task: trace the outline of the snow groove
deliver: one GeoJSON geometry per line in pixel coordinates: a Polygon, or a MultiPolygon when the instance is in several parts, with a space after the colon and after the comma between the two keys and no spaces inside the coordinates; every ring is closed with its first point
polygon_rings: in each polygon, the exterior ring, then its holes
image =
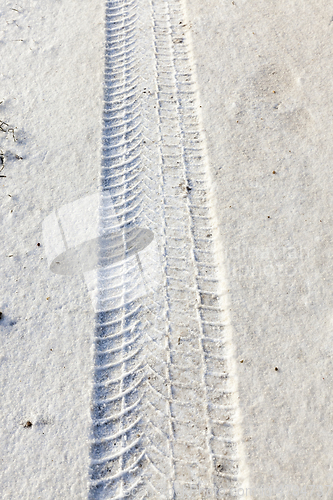
{"type": "Polygon", "coordinates": [[[100,250],[99,289],[97,323],[95,339],[95,368],[92,401],[92,416],[91,477],[89,497],[95,499],[118,498],[130,498],[132,494],[140,495],[142,484],[142,472],[146,454],[144,443],[142,404],[144,393],[143,332],[147,321],[143,314],[143,303],[136,297],[140,279],[140,268],[134,257],[128,259],[121,247],[122,257],[116,262],[107,263],[115,240],[124,247],[130,239],[134,241],[142,222],[141,166],[140,154],[141,125],[137,86],[138,64],[136,50],[137,43],[136,26],[137,13],[136,2],[108,1],[106,5],[105,90],[102,175],[101,179],[102,187],[100,210],[101,234],[112,235],[103,240],[100,250]]]}
{"type": "Polygon", "coordinates": [[[216,245],[204,140],[200,126],[197,95],[191,68],[190,51],[181,0],[107,0],[106,6],[105,92],[100,220],[101,234],[108,236],[101,242],[100,257],[97,324],[95,338],[95,365],[92,404],[92,427],[90,499],[152,499],[165,500],[194,498],[225,499],[231,497],[230,489],[237,485],[238,469],[238,453],[233,424],[237,410],[230,372],[230,339],[224,334],[229,324],[228,312],[222,300],[218,267],[215,259],[216,245]],[[122,257],[109,261],[116,240],[126,248],[135,245],[143,227],[154,235],[151,251],[144,254],[144,260],[123,250],[122,257]]]}
{"type": "Polygon", "coordinates": [[[150,74],[156,76],[143,82],[144,108],[143,125],[146,184],[152,189],[159,187],[161,210],[147,216],[157,221],[162,230],[161,245],[163,249],[167,319],[170,382],[171,386],[172,456],[174,471],[174,498],[192,498],[193,492],[200,492],[204,498],[226,498],[237,483],[237,444],[233,438],[234,396],[229,382],[229,352],[222,332],[228,323],[228,314],[221,308],[219,293],[220,288],[218,271],[214,256],[214,232],[207,176],[206,155],[198,117],[198,105],[195,86],[193,81],[182,4],[177,0],[154,0],[145,4],[141,11],[151,11],[153,30],[153,45],[145,51],[154,54],[150,74]]]}

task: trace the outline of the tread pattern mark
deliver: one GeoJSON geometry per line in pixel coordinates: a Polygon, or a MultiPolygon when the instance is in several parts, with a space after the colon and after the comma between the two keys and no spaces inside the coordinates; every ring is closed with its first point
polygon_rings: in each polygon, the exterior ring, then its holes
{"type": "MultiPolygon", "coordinates": [[[[233,424],[237,411],[230,371],[230,340],[227,334],[229,319],[221,294],[221,285],[215,257],[215,226],[212,215],[205,147],[198,114],[197,94],[192,75],[190,53],[181,0],[106,0],[105,94],[100,231],[129,231],[145,226],[153,231],[157,251],[147,254],[141,263],[133,257],[99,270],[99,306],[95,342],[95,366],[92,405],[92,429],[90,499],[151,499],[166,500],[194,498],[226,499],[237,482],[238,453],[233,424]],[[149,294],[137,294],[142,278],[142,265],[148,277],[149,294]]],[[[101,259],[109,250],[101,247],[101,259]]]]}
{"type": "MultiPolygon", "coordinates": [[[[89,499],[119,499],[144,497],[142,473],[146,459],[142,406],[145,375],[143,355],[143,339],[146,322],[143,303],[138,297],[137,291],[140,281],[140,266],[134,257],[99,268],[98,283],[98,312],[95,340],[95,366],[92,402],[92,430],[91,465],[89,499]]],[[[137,41],[136,26],[137,10],[135,1],[106,1],[106,27],[103,150],[101,181],[100,226],[102,234],[106,232],[121,234],[124,240],[129,233],[142,225],[141,159],[140,155],[141,125],[137,86],[138,65],[136,49],[137,41]]],[[[100,263],[108,254],[109,248],[107,242],[100,248],[100,263]]]]}
{"type": "Polygon", "coordinates": [[[217,249],[214,240],[216,228],[213,222],[211,188],[209,184],[208,167],[206,163],[207,155],[198,115],[199,105],[191,68],[190,49],[187,38],[184,33],[184,12],[181,0],[170,0],[170,18],[172,29],[174,62],[178,100],[178,113],[182,139],[182,150],[184,170],[188,192],[187,203],[190,221],[190,229],[192,241],[192,253],[195,271],[197,294],[197,310],[200,333],[200,350],[202,354],[207,414],[208,445],[212,464],[211,474],[214,494],[218,499],[230,496],[230,490],[237,485],[238,473],[238,456],[233,424],[237,411],[236,400],[230,375],[232,364],[228,344],[231,340],[224,331],[229,325],[230,320],[225,302],[221,296],[220,278],[216,260],[217,249]]]}
{"type": "Polygon", "coordinates": [[[204,489],[212,491],[210,476],[211,463],[206,434],[208,426],[205,403],[201,353],[198,345],[199,325],[195,306],[196,296],[195,271],[193,263],[189,257],[192,245],[187,202],[186,178],[184,172],[181,131],[179,122],[175,71],[172,48],[171,25],[169,13],[169,6],[167,2],[151,2],[153,33],[154,70],[156,81],[153,89],[152,82],[146,81],[150,101],[154,102],[155,116],[146,117],[147,124],[145,137],[147,164],[146,172],[150,182],[157,174],[157,166],[159,171],[163,214],[159,224],[162,231],[163,264],[165,283],[168,341],[170,365],[169,369],[171,390],[170,410],[173,428],[172,441],[172,457],[175,474],[173,485],[174,498],[187,498],[189,491],[204,489]],[[155,132],[151,138],[152,124],[155,124],[155,132]],[[194,403],[195,391],[200,398],[194,403]]]}
{"type": "Polygon", "coordinates": [[[157,113],[145,117],[143,130],[146,148],[148,184],[157,185],[153,171],[160,165],[160,188],[165,211],[160,226],[164,228],[164,239],[162,243],[165,259],[165,272],[170,356],[171,414],[174,431],[172,438],[173,456],[175,471],[174,493],[176,498],[193,498],[193,491],[200,492],[208,498],[225,498],[230,495],[230,489],[237,485],[238,469],[238,455],[233,423],[238,412],[230,372],[231,365],[228,330],[229,319],[226,305],[223,300],[217,265],[215,261],[215,240],[216,228],[213,219],[207,170],[205,145],[198,115],[199,106],[191,68],[190,49],[187,38],[182,2],[178,0],[152,0],[151,5],[153,20],[153,46],[155,57],[155,83],[148,80],[144,83],[145,109],[156,108],[157,113]],[[159,125],[152,134],[152,122],[159,125]]]}

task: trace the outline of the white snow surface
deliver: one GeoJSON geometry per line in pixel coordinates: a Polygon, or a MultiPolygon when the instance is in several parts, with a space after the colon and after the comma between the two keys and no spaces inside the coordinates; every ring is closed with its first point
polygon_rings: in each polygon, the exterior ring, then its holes
{"type": "MultiPolygon", "coordinates": [[[[332,273],[333,195],[331,122],[333,109],[332,49],[333,12],[324,1],[225,0],[187,1],[188,28],[192,36],[194,65],[215,199],[221,252],[217,257],[226,275],[238,389],[237,400],[241,417],[239,452],[240,473],[246,487],[272,487],[267,498],[292,498],[287,485],[321,487],[332,484],[332,362],[333,350],[332,273]]],[[[24,0],[19,4],[10,0],[2,2],[0,17],[0,120],[5,123],[0,131],[0,149],[5,161],[0,180],[1,227],[0,380],[1,395],[0,444],[0,497],[7,500],[88,499],[95,314],[83,276],[53,274],[49,270],[43,237],[43,223],[55,210],[97,193],[100,184],[105,35],[104,28],[105,7],[103,1],[24,0]]],[[[331,498],[332,489],[307,491],[302,498],[331,498]]],[[[253,498],[266,498],[252,489],[253,498]]]]}
{"type": "Polygon", "coordinates": [[[1,476],[0,496],[4,499],[87,499],[91,384],[94,313],[82,276],[61,276],[51,273],[47,264],[42,232],[42,222],[53,210],[84,196],[94,194],[99,184],[104,65],[104,2],[54,1],[24,1],[20,3],[2,1],[0,18],[0,50],[1,54],[0,119],[15,128],[16,143],[11,134],[0,132],[0,148],[6,158],[1,180],[1,309],[3,316],[0,324],[1,432],[0,444],[1,476]],[[28,420],[33,424],[31,428],[23,428],[28,420]]]}
{"type": "MultiPolygon", "coordinates": [[[[210,161],[215,181],[220,233],[225,253],[225,265],[229,283],[231,312],[238,369],[239,403],[242,415],[242,429],[251,486],[273,486],[282,498],[294,498],[293,494],[279,485],[308,486],[308,491],[294,496],[300,498],[332,498],[332,370],[333,338],[332,283],[333,187],[332,168],[333,146],[331,130],[333,108],[332,49],[332,10],[325,1],[209,1],[205,2],[188,2],[201,102],[210,161]]],[[[267,498],[276,498],[273,488],[267,498]]]]}

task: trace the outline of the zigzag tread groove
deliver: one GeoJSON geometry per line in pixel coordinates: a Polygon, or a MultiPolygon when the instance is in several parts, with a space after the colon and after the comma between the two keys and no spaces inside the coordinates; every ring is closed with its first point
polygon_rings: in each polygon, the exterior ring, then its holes
{"type": "Polygon", "coordinates": [[[101,189],[101,228],[110,231],[144,227],[150,229],[154,235],[155,252],[145,253],[142,263],[138,257],[119,262],[101,270],[99,278],[99,308],[96,330],[94,387],[92,399],[92,427],[90,499],[191,499],[194,490],[211,499],[229,498],[230,489],[237,484],[237,443],[233,438],[234,399],[229,380],[228,349],[222,331],[229,322],[220,305],[217,267],[214,261],[213,224],[210,211],[205,160],[205,146],[200,127],[196,89],[193,81],[181,0],[106,0],[105,100],[101,189]],[[149,281],[139,290],[140,275],[148,271],[149,281]]]}

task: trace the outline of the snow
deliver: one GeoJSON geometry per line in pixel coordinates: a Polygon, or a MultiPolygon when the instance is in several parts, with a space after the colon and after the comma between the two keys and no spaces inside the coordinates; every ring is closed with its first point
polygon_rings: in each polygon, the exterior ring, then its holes
{"type": "Polygon", "coordinates": [[[99,182],[104,52],[104,6],[102,2],[32,2],[8,2],[2,6],[0,19],[1,57],[0,119],[15,128],[16,143],[10,133],[0,135],[0,147],[6,158],[1,180],[1,309],[3,316],[0,325],[1,429],[1,497],[5,499],[58,499],[87,497],[92,356],[92,338],[94,326],[94,312],[81,276],[59,276],[49,272],[42,233],[42,222],[54,209],[86,195],[95,193],[99,182]],[[32,428],[23,428],[27,421],[32,421],[32,428]]]}
{"type": "MultiPolygon", "coordinates": [[[[222,0],[186,2],[208,159],[215,196],[221,251],[217,257],[226,275],[238,389],[237,400],[241,417],[239,460],[244,486],[273,487],[268,498],[292,498],[287,485],[323,486],[332,484],[332,358],[333,354],[332,269],[331,253],[333,226],[331,212],[333,187],[331,126],[333,101],[332,56],[332,13],[325,1],[222,0]]],[[[19,4],[8,0],[0,12],[0,120],[4,122],[0,136],[0,149],[5,159],[1,180],[1,285],[0,356],[1,420],[0,430],[1,494],[2,499],[88,499],[88,482],[95,313],[83,275],[50,273],[47,260],[50,256],[43,231],[55,211],[81,201],[96,196],[100,182],[104,63],[104,2],[25,0],[19,4]]],[[[319,490],[307,491],[305,498],[315,498],[319,490]]],[[[263,498],[262,494],[252,492],[252,498],[263,498]]],[[[328,489],[320,498],[331,498],[328,489]]]]}
{"type": "MultiPolygon", "coordinates": [[[[332,76],[332,13],[326,2],[237,0],[221,2],[211,0],[207,2],[188,2],[188,15],[192,25],[192,35],[208,150],[215,180],[220,232],[225,252],[235,346],[238,363],[239,399],[246,457],[251,486],[306,485],[332,485],[332,277],[332,147],[331,132],[333,83],[332,76]]],[[[277,498],[292,498],[285,488],[277,498]]],[[[309,490],[306,498],[316,498],[317,494],[309,490]]],[[[321,498],[330,498],[327,491],[321,498]]]]}

